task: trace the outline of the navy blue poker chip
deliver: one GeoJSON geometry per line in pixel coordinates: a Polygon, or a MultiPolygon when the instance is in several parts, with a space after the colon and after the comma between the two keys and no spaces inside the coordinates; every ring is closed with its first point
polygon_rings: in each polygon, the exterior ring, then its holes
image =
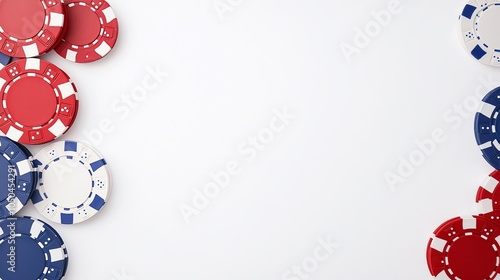
{"type": "Polygon", "coordinates": [[[39,220],[28,217],[14,217],[0,220],[0,279],[5,280],[36,280],[41,279],[54,280],[58,280],[63,278],[66,272],[68,264],[68,256],[66,247],[60,235],[51,227],[47,224],[39,220]]]}
{"type": "Polygon", "coordinates": [[[0,165],[0,218],[5,218],[13,215],[26,205],[35,190],[37,182],[37,174],[31,154],[28,149],[20,144],[15,142],[4,136],[0,136],[0,165]]]}
{"type": "Polygon", "coordinates": [[[2,53],[0,53],[0,64],[4,66],[5,66],[11,62],[11,57],[6,55],[2,53]]]}
{"type": "Polygon", "coordinates": [[[476,141],[480,149],[485,160],[496,169],[500,171],[500,124],[499,120],[500,102],[500,87],[497,87],[488,93],[484,98],[480,108],[475,117],[475,121],[474,125],[476,141]]]}

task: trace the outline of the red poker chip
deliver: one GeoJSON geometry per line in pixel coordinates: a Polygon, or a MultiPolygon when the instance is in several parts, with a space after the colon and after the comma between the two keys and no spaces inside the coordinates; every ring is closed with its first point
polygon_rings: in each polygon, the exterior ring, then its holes
{"type": "Polygon", "coordinates": [[[55,47],[55,51],[61,56],[73,62],[85,63],[95,61],[107,55],[115,45],[118,34],[118,22],[114,12],[109,4],[103,0],[99,1],[77,0],[67,0],[65,2],[68,21],[67,31],[62,38],[60,43],[55,47]]]}
{"type": "Polygon", "coordinates": [[[25,0],[21,2],[18,0],[0,0],[0,52],[12,57],[22,58],[39,56],[53,49],[58,42],[64,31],[65,19],[64,4],[59,0],[25,0]]]}
{"type": "Polygon", "coordinates": [[[78,109],[77,90],[67,74],[56,66],[46,61],[34,58],[29,58],[12,62],[0,70],[0,94],[2,101],[2,107],[0,111],[0,132],[15,141],[25,144],[42,144],[54,140],[66,132],[74,122],[78,109]]]}
{"type": "Polygon", "coordinates": [[[493,279],[498,279],[500,271],[500,254],[499,250],[500,246],[500,227],[482,216],[472,216],[463,218],[459,217],[449,220],[441,225],[434,231],[434,235],[429,241],[427,247],[427,264],[432,275],[439,279],[460,279],[464,280],[493,279]]]}
{"type": "Polygon", "coordinates": [[[483,180],[483,181],[478,189],[476,196],[476,202],[479,211],[481,215],[495,222],[500,224],[500,171],[496,170],[483,180]]]}

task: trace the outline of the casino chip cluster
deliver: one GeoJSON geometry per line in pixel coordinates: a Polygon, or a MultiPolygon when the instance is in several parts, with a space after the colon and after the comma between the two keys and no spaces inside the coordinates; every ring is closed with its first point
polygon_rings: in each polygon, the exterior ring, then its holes
{"type": "MultiPolygon", "coordinates": [[[[499,120],[500,102],[500,87],[491,90],[483,99],[481,106],[475,117],[474,126],[475,138],[484,158],[495,170],[483,180],[477,191],[476,200],[479,211],[478,215],[466,217],[456,217],[445,222],[438,227],[428,242],[426,255],[428,267],[432,275],[437,279],[456,279],[467,280],[490,279],[500,279],[500,124],[499,120]]],[[[465,48],[472,57],[482,63],[491,66],[500,67],[500,14],[500,3],[496,0],[470,0],[465,6],[460,17],[460,35],[465,48]]]]}
{"type": "Polygon", "coordinates": [[[78,141],[55,141],[72,127],[78,112],[79,103],[76,86],[62,69],[39,57],[53,50],[65,59],[78,63],[90,63],[105,57],[116,44],[118,33],[118,23],[114,11],[106,1],[70,0],[0,0],[0,94],[2,101],[0,111],[0,203],[0,280],[62,280],[68,268],[68,251],[62,237],[42,218],[58,224],[76,224],[87,220],[97,214],[109,199],[111,188],[111,178],[106,160],[95,148],[78,141]],[[20,217],[15,215],[31,201],[43,218],[20,217]],[[44,145],[34,157],[27,145],[44,145]]]}

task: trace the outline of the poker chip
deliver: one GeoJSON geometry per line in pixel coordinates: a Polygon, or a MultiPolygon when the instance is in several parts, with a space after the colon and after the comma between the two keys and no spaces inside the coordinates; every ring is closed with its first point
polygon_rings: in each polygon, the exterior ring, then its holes
{"type": "Polygon", "coordinates": [[[500,128],[498,118],[498,114],[500,110],[500,87],[498,87],[489,92],[483,99],[479,112],[476,113],[474,127],[476,141],[486,161],[498,171],[500,168],[500,153],[499,130],[500,128]]]}
{"type": "Polygon", "coordinates": [[[37,279],[57,280],[62,279],[66,272],[68,264],[68,255],[66,247],[61,237],[54,229],[44,222],[28,217],[14,217],[0,220],[0,254],[2,261],[0,263],[0,279],[5,280],[39,280],[37,279]]]}
{"type": "Polygon", "coordinates": [[[93,62],[107,55],[115,45],[118,34],[118,22],[114,12],[110,5],[104,0],[96,2],[85,0],[66,0],[65,2],[68,19],[68,26],[66,34],[63,36],[61,42],[56,46],[55,51],[61,56],[71,61],[80,63],[93,62]]]}
{"type": "MultiPolygon", "coordinates": [[[[31,174],[32,174],[33,179],[32,190],[32,194],[36,188],[38,180],[38,173],[33,161],[33,154],[23,145],[17,142],[13,141],[12,142],[14,143],[21,149],[29,160],[31,164],[32,168],[31,174]]],[[[5,136],[0,136],[0,137],[4,137],[5,136]]],[[[31,199],[31,194],[30,197],[31,199]]]]}
{"type": "Polygon", "coordinates": [[[481,215],[490,220],[500,225],[500,171],[496,170],[483,180],[483,181],[478,189],[476,197],[476,202],[479,211],[481,215]]]}
{"type": "Polygon", "coordinates": [[[62,35],[64,30],[65,21],[64,4],[59,0],[50,1],[44,0],[24,0],[21,5],[18,0],[2,0],[0,3],[0,52],[12,57],[22,58],[39,56],[51,50],[59,40],[62,35]]]}
{"type": "Polygon", "coordinates": [[[0,136],[0,152],[2,156],[0,158],[0,218],[5,218],[16,214],[20,209],[26,205],[35,189],[37,182],[37,178],[31,155],[26,153],[26,147],[21,148],[18,144],[6,137],[0,136]]]}
{"type": "Polygon", "coordinates": [[[475,59],[484,64],[493,66],[500,67],[500,37],[497,32],[498,28],[500,25],[500,2],[493,0],[469,0],[464,8],[460,17],[460,33],[466,49],[475,59]]]}
{"type": "Polygon", "coordinates": [[[10,63],[11,59],[11,57],[6,55],[2,53],[0,53],[0,65],[5,66],[10,63]]]}
{"type": "Polygon", "coordinates": [[[459,217],[449,220],[438,227],[428,242],[427,251],[427,262],[430,272],[437,279],[460,279],[464,280],[487,279],[498,279],[500,271],[500,243],[500,228],[494,223],[480,216],[473,216],[469,217],[459,217]]]}
{"type": "Polygon", "coordinates": [[[38,186],[32,197],[32,201],[37,210],[47,218],[55,222],[65,224],[73,224],[82,222],[92,217],[100,211],[109,197],[111,189],[110,180],[110,173],[105,159],[93,148],[83,143],[71,141],[61,141],[49,145],[35,155],[35,162],[39,176],[38,186]]]}
{"type": "Polygon", "coordinates": [[[66,73],[53,64],[46,61],[34,58],[29,58],[12,62],[0,70],[0,94],[2,101],[2,108],[0,108],[0,132],[15,141],[25,144],[42,144],[53,140],[64,134],[72,125],[76,117],[78,109],[78,100],[76,88],[66,73]]]}

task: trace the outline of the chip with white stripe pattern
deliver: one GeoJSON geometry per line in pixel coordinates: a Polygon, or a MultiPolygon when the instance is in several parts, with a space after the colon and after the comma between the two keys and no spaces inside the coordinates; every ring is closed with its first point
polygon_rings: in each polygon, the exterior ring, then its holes
{"type": "Polygon", "coordinates": [[[500,87],[498,87],[489,92],[483,99],[479,111],[476,113],[474,127],[476,141],[486,161],[497,170],[500,170],[500,122],[498,117],[500,109],[500,87]]]}
{"type": "Polygon", "coordinates": [[[0,51],[6,55],[19,58],[34,57],[38,56],[52,50],[59,41],[64,32],[65,18],[65,14],[63,1],[59,0],[24,0],[21,5],[19,0],[2,0],[0,3],[0,51]]]}
{"type": "Polygon", "coordinates": [[[426,256],[428,267],[432,275],[437,279],[458,279],[467,280],[486,279],[491,280],[500,278],[500,243],[500,227],[494,223],[481,216],[472,216],[468,217],[459,217],[448,220],[437,228],[428,243],[426,256]]]}
{"type": "Polygon", "coordinates": [[[66,34],[62,37],[61,42],[55,47],[55,51],[64,58],[71,61],[81,63],[93,62],[102,58],[108,54],[114,46],[117,40],[118,34],[118,22],[114,12],[110,5],[104,0],[96,2],[95,1],[67,0],[65,2],[68,21],[68,26],[66,34]]]}
{"type": "Polygon", "coordinates": [[[34,165],[32,155],[27,148],[20,144],[15,142],[4,136],[0,136],[0,218],[6,218],[15,214],[27,204],[37,185],[37,173],[34,165]]]}
{"type": "Polygon", "coordinates": [[[41,144],[49,142],[63,135],[72,125],[76,117],[78,109],[78,100],[76,87],[65,72],[53,64],[41,59],[31,58],[14,61],[0,70],[0,95],[2,103],[0,110],[0,133],[18,142],[25,144],[41,144]]]}
{"type": "Polygon", "coordinates": [[[476,202],[480,215],[496,223],[500,226],[500,171],[496,170],[487,176],[483,181],[477,191],[476,198],[476,202]]]}
{"type": "Polygon", "coordinates": [[[68,255],[66,247],[60,235],[49,225],[39,220],[28,217],[14,217],[0,220],[0,279],[7,280],[33,280],[42,279],[59,280],[63,278],[66,272],[68,265],[68,255]]]}

